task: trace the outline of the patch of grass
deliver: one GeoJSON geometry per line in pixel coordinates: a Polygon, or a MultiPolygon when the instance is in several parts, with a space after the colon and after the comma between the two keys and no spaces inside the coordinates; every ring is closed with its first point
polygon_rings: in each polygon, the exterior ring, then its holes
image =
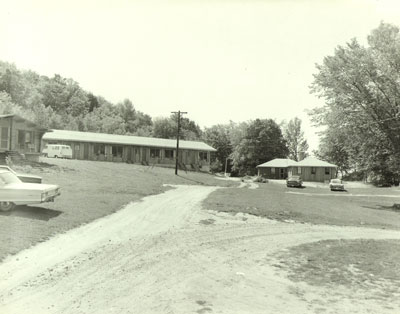
{"type": "MultiPolygon", "coordinates": [[[[351,190],[354,194],[358,193],[372,195],[367,197],[343,197],[341,193],[330,192],[329,189],[315,188],[308,187],[304,189],[288,188],[284,185],[274,183],[260,184],[258,189],[235,188],[221,189],[214,192],[203,202],[203,207],[206,209],[232,213],[246,213],[280,221],[292,220],[305,223],[322,224],[345,226],[366,226],[370,227],[400,229],[399,211],[382,211],[381,206],[393,206],[393,202],[398,198],[385,198],[375,194],[377,189],[372,187],[368,189],[364,188],[359,191],[351,190]],[[287,193],[285,192],[297,192],[312,193],[307,195],[287,193]]],[[[387,192],[400,197],[399,191],[389,190],[387,192]]]]}
{"type": "Polygon", "coordinates": [[[389,296],[396,292],[400,292],[400,241],[396,240],[369,240],[358,239],[356,240],[327,240],[305,244],[291,248],[278,256],[280,262],[279,266],[287,271],[290,279],[294,281],[304,281],[310,285],[331,287],[336,289],[339,286],[355,291],[359,289],[369,291],[376,289],[381,292],[381,296],[389,296]]]}
{"type": "Polygon", "coordinates": [[[43,183],[52,184],[58,184],[61,188],[61,196],[57,198],[54,203],[47,203],[35,206],[20,206],[8,213],[0,213],[0,260],[10,254],[14,254],[37,243],[45,240],[56,234],[61,233],[114,212],[131,202],[137,201],[146,196],[161,193],[171,188],[163,185],[168,184],[231,186],[238,184],[215,179],[212,175],[201,173],[180,171],[178,177],[174,173],[174,169],[142,166],[122,163],[100,162],[56,159],[45,158],[41,163],[35,163],[35,168],[30,164],[15,165],[14,169],[23,172],[29,172],[43,177],[43,183]]]}

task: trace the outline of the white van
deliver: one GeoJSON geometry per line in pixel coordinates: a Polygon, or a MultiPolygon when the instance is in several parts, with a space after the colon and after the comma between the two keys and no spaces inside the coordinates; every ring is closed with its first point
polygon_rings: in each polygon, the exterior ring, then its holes
{"type": "Polygon", "coordinates": [[[46,157],[63,158],[67,158],[71,159],[72,157],[72,151],[71,147],[67,145],[51,144],[47,144],[41,153],[46,157]]]}

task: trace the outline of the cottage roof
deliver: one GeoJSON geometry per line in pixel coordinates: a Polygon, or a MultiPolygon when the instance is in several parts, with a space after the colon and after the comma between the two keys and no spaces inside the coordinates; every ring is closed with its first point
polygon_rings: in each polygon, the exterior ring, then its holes
{"type": "Polygon", "coordinates": [[[297,163],[297,166],[314,167],[333,167],[337,168],[337,166],[333,164],[320,160],[316,158],[310,157],[308,157],[302,160],[297,163]]]}
{"type": "Polygon", "coordinates": [[[37,129],[42,131],[42,132],[47,130],[48,129],[38,127],[38,125],[29,120],[28,120],[21,116],[16,114],[2,114],[1,116],[0,114],[0,119],[7,118],[13,118],[14,121],[19,122],[26,122],[26,123],[28,126],[37,128],[37,129]]]}
{"type": "MultiPolygon", "coordinates": [[[[171,149],[176,148],[176,139],[164,139],[158,138],[123,135],[108,134],[102,133],[84,132],[64,130],[51,130],[51,132],[44,133],[43,140],[62,141],[88,142],[95,143],[129,145],[150,147],[171,148],[171,149]]],[[[217,150],[203,142],[179,140],[179,147],[183,149],[188,149],[204,151],[215,151],[217,150]]]]}
{"type": "Polygon", "coordinates": [[[287,159],[277,158],[270,161],[264,163],[257,166],[257,168],[263,168],[267,167],[280,168],[286,168],[290,166],[296,166],[297,164],[297,162],[290,159],[287,159]]]}

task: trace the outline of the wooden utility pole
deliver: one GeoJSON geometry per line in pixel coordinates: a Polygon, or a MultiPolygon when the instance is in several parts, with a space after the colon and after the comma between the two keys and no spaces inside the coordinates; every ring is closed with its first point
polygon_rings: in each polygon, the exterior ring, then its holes
{"type": "Polygon", "coordinates": [[[179,160],[178,162],[179,154],[179,144],[180,130],[180,126],[181,114],[187,114],[187,112],[183,112],[179,111],[177,112],[171,112],[178,115],[177,128],[177,138],[176,155],[176,162],[175,171],[175,175],[178,175],[178,166],[179,160]]]}

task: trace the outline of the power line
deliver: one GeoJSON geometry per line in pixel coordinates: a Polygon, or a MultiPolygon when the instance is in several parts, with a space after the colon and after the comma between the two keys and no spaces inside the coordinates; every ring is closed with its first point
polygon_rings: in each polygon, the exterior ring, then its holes
{"type": "Polygon", "coordinates": [[[176,155],[176,160],[175,171],[175,175],[178,175],[179,153],[179,144],[180,130],[180,126],[181,114],[187,114],[187,112],[181,112],[180,110],[177,112],[170,112],[176,114],[177,114],[178,121],[177,126],[177,138],[176,155]]]}

